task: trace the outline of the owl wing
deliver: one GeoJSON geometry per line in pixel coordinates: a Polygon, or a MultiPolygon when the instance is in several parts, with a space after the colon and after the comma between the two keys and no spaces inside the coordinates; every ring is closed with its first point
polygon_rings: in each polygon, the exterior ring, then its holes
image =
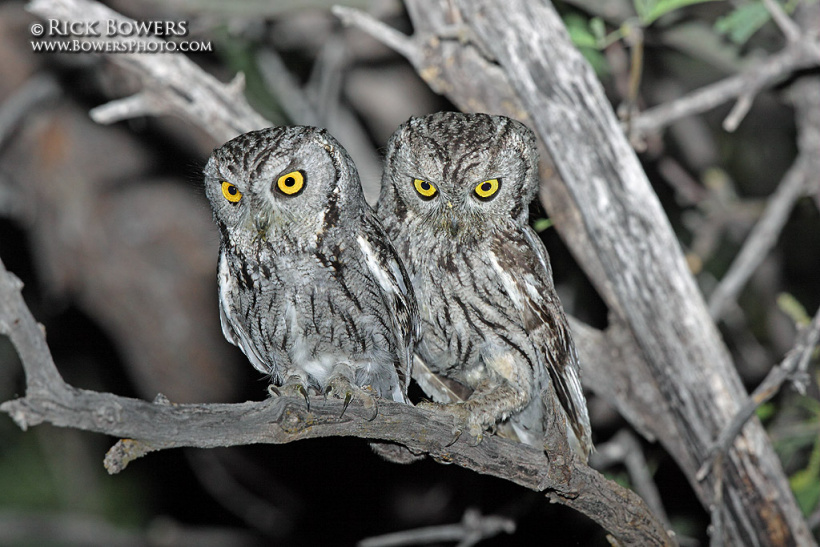
{"type": "Polygon", "coordinates": [[[492,250],[503,285],[521,312],[525,329],[536,347],[539,359],[548,372],[554,390],[561,406],[567,415],[568,423],[584,454],[588,454],[592,447],[588,414],[579,376],[578,359],[567,320],[559,301],[553,285],[551,268],[545,247],[534,231],[526,225],[521,232],[503,234],[494,241],[492,250]]]}
{"type": "Polygon", "coordinates": [[[420,336],[420,323],[416,299],[407,273],[398,255],[378,220],[369,211],[364,217],[364,229],[356,239],[368,269],[378,284],[383,301],[391,317],[396,344],[399,349],[402,368],[397,371],[405,395],[413,362],[412,357],[415,344],[420,336]]]}
{"type": "Polygon", "coordinates": [[[240,348],[255,368],[265,374],[271,374],[271,367],[266,364],[240,322],[234,316],[233,307],[230,303],[237,291],[236,281],[229,271],[227,256],[223,247],[220,252],[218,271],[218,287],[220,318],[223,334],[228,341],[240,348]]]}

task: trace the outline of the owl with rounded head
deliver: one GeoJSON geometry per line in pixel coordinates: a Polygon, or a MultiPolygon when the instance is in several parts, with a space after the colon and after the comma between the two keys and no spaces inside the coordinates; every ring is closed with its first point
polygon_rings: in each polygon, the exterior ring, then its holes
{"type": "MultiPolygon", "coordinates": [[[[405,265],[417,297],[422,325],[415,356],[432,373],[471,388],[472,394],[467,399],[438,407],[454,416],[458,432],[464,430],[479,441],[486,430],[506,426],[522,441],[542,448],[551,407],[558,408],[566,424],[570,444],[585,460],[592,447],[586,403],[579,379],[579,364],[567,320],[554,287],[550,262],[544,244],[528,224],[529,206],[538,189],[537,151],[535,134],[520,122],[501,116],[445,112],[409,119],[389,138],[377,212],[405,265]],[[544,396],[557,397],[558,405],[549,405],[544,396]]],[[[417,376],[423,389],[430,384],[417,376]]]]}
{"type": "Polygon", "coordinates": [[[373,404],[373,395],[406,402],[406,389],[418,325],[416,303],[407,274],[381,226],[365,202],[356,168],[348,154],[327,131],[311,127],[273,127],[240,135],[213,151],[205,169],[205,188],[220,235],[218,278],[220,314],[224,336],[243,351],[254,367],[271,378],[273,391],[303,396],[308,403],[312,391],[345,398],[345,408],[354,397],[373,404]]]}

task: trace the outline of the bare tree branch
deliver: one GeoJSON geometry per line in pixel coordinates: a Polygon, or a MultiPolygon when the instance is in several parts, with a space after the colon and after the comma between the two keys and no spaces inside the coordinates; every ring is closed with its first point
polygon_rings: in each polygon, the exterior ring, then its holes
{"type": "Polygon", "coordinates": [[[745,93],[739,97],[732,109],[724,120],[723,125],[724,131],[731,132],[735,131],[751,108],[754,100],[754,94],[750,93],[745,93]]]}
{"type": "Polygon", "coordinates": [[[754,414],[759,406],[769,400],[775,395],[786,380],[791,380],[799,391],[804,392],[808,380],[807,373],[808,365],[814,350],[820,340],[820,310],[818,310],[809,326],[805,327],[799,335],[794,346],[788,353],[781,363],[772,368],[770,372],[740,409],[731,421],[720,434],[715,442],[709,450],[709,456],[699,470],[697,475],[701,480],[711,471],[718,456],[727,452],[745,425],[754,414]]]}
{"type": "Polygon", "coordinates": [[[465,511],[462,521],[458,524],[435,526],[410,530],[368,538],[359,542],[357,547],[397,547],[407,545],[416,545],[443,542],[458,542],[458,547],[470,547],[482,540],[493,537],[503,532],[510,534],[514,533],[516,528],[515,523],[509,518],[491,515],[482,516],[477,509],[471,508],[465,511]]]}
{"type": "Polygon", "coordinates": [[[719,319],[730,303],[735,301],[748,280],[764,260],[776,242],[797,201],[811,191],[817,189],[817,174],[820,169],[820,161],[817,151],[820,146],[820,85],[820,78],[810,77],[797,82],[789,93],[795,106],[798,129],[798,156],[770,198],[761,217],[752,230],[727,272],[709,297],[709,311],[713,318],[719,319]]]}
{"type": "Polygon", "coordinates": [[[257,64],[264,82],[277,98],[280,106],[284,111],[287,117],[297,123],[308,125],[315,125],[319,124],[319,118],[314,107],[305,95],[299,83],[289,70],[279,55],[273,49],[262,49],[257,56],[257,64]]]}
{"type": "Polygon", "coordinates": [[[423,59],[422,54],[417,43],[412,39],[378,20],[365,12],[345,6],[337,5],[332,7],[332,11],[344,24],[354,26],[361,29],[409,60],[414,66],[423,59]]]}
{"type": "MultiPolygon", "coordinates": [[[[99,123],[109,123],[135,116],[149,114],[175,114],[200,127],[221,143],[241,133],[272,125],[249,106],[243,94],[244,78],[240,74],[229,84],[223,84],[202,70],[183,54],[120,53],[107,56],[115,63],[139,76],[145,88],[135,96],[114,101],[90,111],[92,118],[99,123]]],[[[108,20],[133,23],[134,21],[98,3],[87,0],[34,0],[26,7],[29,11],[45,19],[58,19],[72,21],[103,21],[103,27],[108,20]]],[[[117,35],[105,38],[114,42],[137,41],[147,44],[159,42],[159,38],[117,35]]],[[[77,36],[72,39],[87,41],[92,37],[77,36]]]]}
{"type": "Polygon", "coordinates": [[[56,81],[50,75],[40,74],[34,76],[10,97],[5,100],[0,108],[0,147],[2,147],[20,121],[35,107],[47,100],[52,99],[60,95],[61,91],[56,81]]]}
{"type": "Polygon", "coordinates": [[[807,170],[809,163],[805,158],[798,158],[769,200],[763,214],[751,232],[739,253],[722,279],[709,298],[709,311],[713,318],[719,319],[726,310],[729,303],[734,302],[742,289],[775,244],[796,202],[806,194],[809,174],[807,170]]]}
{"type": "Polygon", "coordinates": [[[796,71],[820,65],[820,45],[815,38],[804,37],[790,44],[780,52],[738,74],[696,90],[677,100],[656,106],[641,113],[632,119],[631,129],[639,134],[660,130],[679,119],[707,111],[732,99],[744,96],[753,96],[763,89],[781,82],[796,71]]]}
{"type": "MultiPolygon", "coordinates": [[[[6,270],[0,261],[0,333],[9,336],[23,362],[27,380],[26,397],[0,404],[0,411],[7,412],[22,429],[44,422],[126,438],[115,445],[107,456],[108,468],[116,471],[125,467],[128,461],[154,450],[188,446],[206,448],[262,443],[281,444],[303,439],[334,436],[356,437],[400,443],[416,453],[426,453],[435,459],[501,478],[531,489],[545,492],[551,500],[574,508],[589,516],[625,544],[646,545],[673,545],[663,527],[636,494],[615,484],[575,458],[567,443],[563,421],[555,418],[545,440],[547,453],[492,435],[475,448],[462,439],[448,447],[452,436],[452,424],[449,417],[440,413],[380,399],[378,415],[369,421],[372,411],[354,402],[340,419],[342,400],[314,401],[309,411],[300,399],[281,397],[238,404],[170,404],[161,398],[156,403],[74,388],[64,383],[53,362],[44,335],[22,299],[20,281],[6,270]]],[[[546,401],[556,404],[554,395],[546,401]]]]}
{"type": "Polygon", "coordinates": [[[780,4],[774,0],[763,0],[763,3],[775,22],[789,42],[795,42],[799,40],[802,34],[800,27],[793,21],[787,15],[780,4]]]}
{"type": "Polygon", "coordinates": [[[591,455],[591,463],[597,468],[610,467],[616,463],[622,463],[625,467],[635,491],[644,499],[653,512],[666,524],[667,528],[671,527],[657,487],[652,477],[642,448],[636,437],[626,428],[617,433],[605,443],[596,445],[596,452],[591,455]]]}

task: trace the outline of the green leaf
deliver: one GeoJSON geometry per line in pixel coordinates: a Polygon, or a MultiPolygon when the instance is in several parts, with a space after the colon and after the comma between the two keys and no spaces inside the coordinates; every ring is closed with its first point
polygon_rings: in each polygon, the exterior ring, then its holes
{"type": "Polygon", "coordinates": [[[234,72],[242,72],[245,77],[245,96],[252,107],[275,125],[283,125],[288,123],[286,116],[276,98],[271,93],[264,82],[256,61],[254,44],[248,40],[233,36],[228,31],[227,27],[217,28],[214,34],[218,44],[217,50],[224,63],[234,72]]]}
{"type": "Polygon", "coordinates": [[[797,405],[803,408],[809,412],[812,416],[812,418],[816,420],[820,419],[820,402],[809,396],[800,396],[797,400],[797,405]]]}
{"type": "Polygon", "coordinates": [[[591,32],[595,37],[599,41],[603,41],[606,37],[606,27],[605,23],[602,18],[598,17],[593,17],[589,22],[589,28],[591,32]]]}
{"type": "Polygon", "coordinates": [[[633,4],[638,15],[642,23],[647,26],[662,16],[673,11],[687,6],[716,0],[633,0],[633,4]]]}
{"type": "Polygon", "coordinates": [[[606,478],[615,482],[620,486],[624,488],[631,489],[632,487],[629,474],[625,471],[611,471],[607,470],[602,472],[606,478]]]}
{"type": "Polygon", "coordinates": [[[803,513],[806,516],[810,515],[818,505],[820,501],[820,438],[818,438],[815,443],[809,462],[806,468],[795,473],[789,478],[790,486],[803,513]]]}
{"type": "Polygon", "coordinates": [[[540,218],[533,221],[533,229],[537,232],[542,232],[551,227],[554,223],[548,218],[540,218]]]}
{"type": "Polygon", "coordinates": [[[599,50],[607,45],[604,40],[605,27],[603,21],[597,18],[588,21],[585,17],[574,13],[564,15],[563,20],[572,41],[586,59],[592,66],[599,78],[605,78],[609,72],[609,66],[606,59],[599,50]]]}
{"type": "Polygon", "coordinates": [[[731,41],[740,45],[745,44],[748,39],[770,20],[770,13],[762,2],[758,1],[753,3],[740,6],[724,16],[716,20],[714,27],[717,32],[728,36],[731,41]]]}
{"type": "Polygon", "coordinates": [[[756,412],[757,417],[762,421],[765,421],[773,415],[775,414],[776,408],[774,404],[770,402],[766,402],[757,407],[756,412]]]}
{"type": "Polygon", "coordinates": [[[817,475],[807,470],[800,470],[790,477],[790,484],[795,496],[797,502],[805,516],[810,515],[820,500],[820,482],[817,475]]]}
{"type": "Polygon", "coordinates": [[[597,49],[583,47],[578,49],[584,57],[591,65],[599,79],[604,79],[608,77],[610,73],[610,69],[609,64],[605,56],[597,49]]]}
{"type": "Polygon", "coordinates": [[[777,298],[777,304],[781,311],[782,311],[787,315],[799,326],[807,326],[812,321],[805,308],[794,296],[789,293],[780,293],[777,298]]]}
{"type": "Polygon", "coordinates": [[[578,14],[569,14],[564,17],[564,22],[573,43],[578,47],[598,48],[598,41],[594,34],[590,32],[587,20],[578,14]]]}

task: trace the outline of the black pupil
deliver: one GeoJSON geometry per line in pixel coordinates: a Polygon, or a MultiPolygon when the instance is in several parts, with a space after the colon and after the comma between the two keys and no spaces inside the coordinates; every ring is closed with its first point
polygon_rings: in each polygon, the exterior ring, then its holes
{"type": "Polygon", "coordinates": [[[285,186],[290,187],[294,186],[296,182],[294,178],[295,177],[290,176],[286,178],[284,182],[285,186]]]}
{"type": "Polygon", "coordinates": [[[228,193],[232,195],[236,195],[237,191],[237,188],[234,186],[232,185],[228,187],[228,193]]]}
{"type": "Polygon", "coordinates": [[[492,184],[488,182],[486,182],[481,185],[481,187],[482,191],[487,192],[488,192],[491,190],[492,186],[492,184]]]}
{"type": "Polygon", "coordinates": [[[420,184],[421,188],[425,191],[429,191],[430,187],[430,184],[427,182],[425,181],[420,184]]]}

